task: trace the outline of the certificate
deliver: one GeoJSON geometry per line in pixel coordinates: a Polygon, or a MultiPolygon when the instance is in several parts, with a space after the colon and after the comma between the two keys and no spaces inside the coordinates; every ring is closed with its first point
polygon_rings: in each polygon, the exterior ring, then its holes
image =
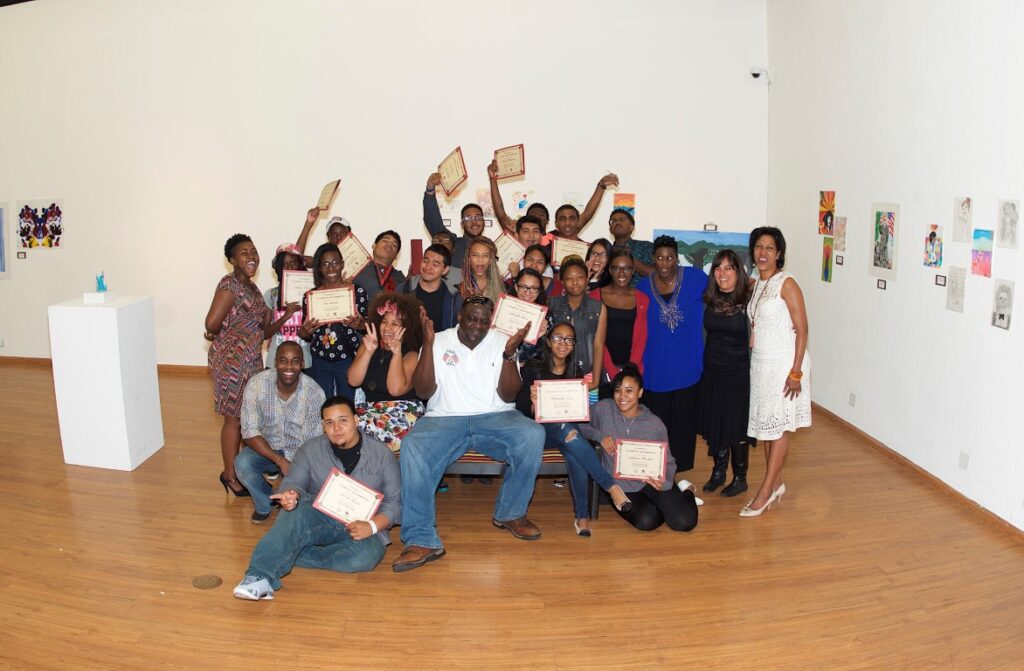
{"type": "Polygon", "coordinates": [[[665,478],[667,465],[667,445],[663,442],[631,440],[616,440],[617,448],[613,478],[627,480],[643,480],[649,478],[657,480],[665,478]]]}
{"type": "Polygon", "coordinates": [[[524,145],[520,144],[499,149],[494,152],[494,158],[497,163],[497,179],[501,179],[525,175],[525,168],[524,145]]]}
{"type": "Polygon", "coordinates": [[[318,201],[317,206],[320,212],[323,212],[329,209],[334,198],[340,186],[340,179],[328,183],[323,188],[318,201]]]}
{"type": "Polygon", "coordinates": [[[342,256],[345,276],[349,278],[354,278],[371,262],[372,258],[365,248],[355,236],[350,232],[346,237],[341,240],[338,246],[342,256]]]}
{"type": "Polygon", "coordinates": [[[284,270],[279,293],[279,307],[283,308],[289,303],[297,302],[301,304],[303,297],[307,291],[314,289],[313,271],[284,270]]]}
{"type": "Polygon", "coordinates": [[[525,247],[519,243],[517,239],[505,231],[494,240],[498,252],[497,259],[498,270],[504,275],[508,274],[508,267],[510,263],[518,263],[521,267],[525,252],[525,247]]]}
{"type": "Polygon", "coordinates": [[[461,150],[461,147],[456,147],[441,163],[438,167],[438,171],[441,176],[441,185],[446,195],[450,195],[468,179],[468,175],[461,150]]]}
{"type": "Polygon", "coordinates": [[[586,381],[582,379],[571,379],[569,380],[539,380],[534,384],[537,388],[537,399],[535,407],[535,420],[539,423],[564,422],[589,422],[589,393],[586,381]]]}
{"type": "Polygon", "coordinates": [[[352,287],[340,287],[342,288],[314,290],[308,294],[308,300],[307,311],[308,317],[316,319],[323,323],[338,322],[356,314],[355,305],[355,294],[352,287]]]}
{"type": "Polygon", "coordinates": [[[589,247],[589,243],[575,240],[559,236],[554,236],[552,244],[552,264],[559,268],[564,258],[570,255],[577,255],[585,259],[589,247]]]}
{"type": "Polygon", "coordinates": [[[511,336],[518,332],[527,322],[531,322],[531,329],[525,336],[524,341],[531,344],[535,344],[545,328],[545,317],[548,310],[546,306],[531,303],[503,294],[499,299],[493,314],[491,327],[501,332],[511,336]]]}
{"type": "Polygon", "coordinates": [[[367,487],[334,467],[325,481],[312,505],[323,513],[344,523],[371,520],[384,499],[383,494],[367,487]]]}

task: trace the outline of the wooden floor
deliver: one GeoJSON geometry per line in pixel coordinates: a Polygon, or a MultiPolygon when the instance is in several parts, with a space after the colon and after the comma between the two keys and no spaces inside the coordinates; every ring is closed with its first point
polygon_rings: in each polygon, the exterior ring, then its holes
{"type": "MultiPolygon", "coordinates": [[[[540,542],[525,543],[491,527],[490,513],[496,486],[452,484],[450,492],[438,496],[439,528],[449,553],[443,560],[407,574],[393,574],[389,565],[398,552],[397,540],[375,572],[353,576],[297,568],[274,601],[254,603],[232,599],[231,589],[244,572],[251,548],[268,527],[250,524],[251,502],[227,499],[217,481],[220,459],[209,382],[205,376],[166,373],[160,377],[166,446],[132,474],[63,465],[50,371],[45,367],[0,362],[0,445],[5,473],[0,562],[0,668],[248,669],[253,668],[394,668],[987,669],[1024,669],[1024,541],[936,488],[913,470],[884,456],[834,420],[818,415],[814,428],[799,432],[785,478],[789,491],[781,507],[756,520],[736,517],[742,501],[709,496],[693,533],[632,531],[605,506],[590,540],[574,536],[568,492],[541,478],[529,513],[545,533],[540,542]],[[192,586],[193,576],[220,575],[225,583],[207,592],[192,586]]],[[[709,462],[703,455],[690,479],[704,482],[709,462]]],[[[764,463],[758,451],[751,477],[758,482],[764,463]]]]}

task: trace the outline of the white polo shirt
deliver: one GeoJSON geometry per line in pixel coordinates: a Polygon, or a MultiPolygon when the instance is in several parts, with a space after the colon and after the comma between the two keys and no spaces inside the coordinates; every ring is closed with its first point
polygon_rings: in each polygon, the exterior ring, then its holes
{"type": "Polygon", "coordinates": [[[497,386],[503,364],[503,355],[508,336],[494,330],[490,331],[474,349],[467,348],[457,337],[458,326],[436,334],[433,349],[436,391],[428,401],[426,415],[434,417],[476,415],[511,410],[515,407],[513,403],[503,401],[497,393],[497,386]]]}

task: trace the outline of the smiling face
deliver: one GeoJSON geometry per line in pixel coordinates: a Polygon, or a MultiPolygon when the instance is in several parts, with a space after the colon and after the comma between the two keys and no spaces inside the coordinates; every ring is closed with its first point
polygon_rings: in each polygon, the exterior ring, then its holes
{"type": "Polygon", "coordinates": [[[627,256],[622,255],[613,259],[609,267],[609,271],[614,285],[619,288],[624,288],[630,286],[633,277],[634,269],[633,261],[627,256]]]}
{"type": "Polygon", "coordinates": [[[420,273],[421,281],[433,282],[441,278],[448,268],[445,264],[442,256],[436,252],[432,251],[426,251],[422,257],[420,273]]]}
{"type": "Polygon", "coordinates": [[[230,261],[232,266],[249,278],[254,277],[258,269],[260,259],[258,252],[252,242],[244,241],[234,246],[230,261]]]}
{"type": "Polygon", "coordinates": [[[471,270],[476,277],[481,277],[485,276],[492,262],[493,257],[490,248],[484,244],[474,244],[470,247],[469,256],[469,263],[471,270]]]}
{"type": "Polygon", "coordinates": [[[527,274],[523,274],[516,282],[516,297],[522,300],[532,303],[536,302],[543,288],[542,284],[537,278],[527,274]]]}
{"type": "Polygon", "coordinates": [[[615,404],[623,415],[628,416],[634,416],[638,411],[638,404],[643,392],[638,380],[626,374],[621,380],[620,383],[614,390],[613,396],[615,404]]]}
{"type": "Polygon", "coordinates": [[[547,267],[547,262],[543,253],[538,250],[532,250],[524,256],[524,267],[530,268],[543,275],[543,274],[547,267]]]}
{"type": "Polygon", "coordinates": [[[565,291],[568,296],[577,297],[582,296],[585,292],[587,288],[587,274],[583,268],[574,265],[566,269],[562,276],[561,280],[565,288],[565,291]]]}
{"type": "Polygon", "coordinates": [[[462,220],[463,229],[468,237],[477,237],[482,234],[485,224],[483,215],[483,211],[478,207],[474,206],[466,209],[463,215],[462,220]]]}
{"type": "Polygon", "coordinates": [[[325,434],[333,445],[342,448],[352,448],[358,443],[358,429],[356,417],[348,406],[341,404],[327,407],[322,413],[322,426],[325,434]]]}
{"type": "Polygon", "coordinates": [[[736,269],[728,258],[724,258],[719,266],[714,269],[713,274],[716,284],[720,292],[726,294],[730,294],[735,290],[738,277],[736,269]]]}
{"type": "Polygon", "coordinates": [[[569,208],[561,208],[556,213],[555,226],[561,236],[574,239],[579,229],[579,216],[575,209],[569,208]]]}
{"type": "Polygon", "coordinates": [[[319,266],[319,271],[323,279],[323,283],[329,285],[333,285],[341,282],[342,274],[344,267],[344,261],[339,251],[332,249],[324,252],[321,256],[319,266]]]}
{"type": "Polygon", "coordinates": [[[288,388],[293,388],[298,382],[303,366],[303,354],[301,349],[294,341],[285,341],[279,346],[274,359],[279,385],[288,388]]]}
{"type": "Polygon", "coordinates": [[[335,222],[328,227],[327,235],[328,241],[333,244],[338,245],[340,244],[341,240],[348,236],[350,229],[340,222],[335,222]]]}
{"type": "Polygon", "coordinates": [[[754,263],[758,270],[763,276],[772,274],[777,270],[778,266],[779,252],[774,237],[770,235],[766,234],[759,237],[754,245],[754,263]]]}
{"type": "Polygon", "coordinates": [[[539,243],[542,236],[540,227],[537,223],[528,222],[521,224],[517,234],[518,240],[521,244],[527,247],[539,243]]]}
{"type": "Polygon", "coordinates": [[[396,312],[386,312],[382,318],[378,330],[381,345],[386,348],[390,347],[395,336],[402,325],[401,315],[396,312]]]}
{"type": "Polygon", "coordinates": [[[460,311],[459,324],[457,334],[460,341],[466,346],[473,350],[489,332],[491,318],[491,309],[486,305],[478,303],[466,303],[460,311]]]}
{"type": "Polygon", "coordinates": [[[568,324],[559,324],[550,331],[548,338],[548,343],[553,355],[554,359],[559,362],[563,362],[572,354],[575,344],[575,332],[572,326],[568,324]]]}
{"type": "Polygon", "coordinates": [[[604,271],[608,264],[609,251],[607,247],[602,244],[594,244],[588,251],[587,260],[591,262],[592,271],[594,276],[598,276],[604,271]]]}
{"type": "Polygon", "coordinates": [[[398,252],[399,246],[399,242],[394,236],[387,234],[380,238],[373,246],[373,256],[376,263],[387,266],[392,264],[398,252]]]}

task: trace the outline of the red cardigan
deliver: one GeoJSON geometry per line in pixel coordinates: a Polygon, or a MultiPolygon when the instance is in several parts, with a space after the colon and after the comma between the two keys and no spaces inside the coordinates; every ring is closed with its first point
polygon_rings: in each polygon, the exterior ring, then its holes
{"type": "MultiPolygon", "coordinates": [[[[636,316],[633,327],[630,357],[630,361],[635,363],[643,374],[643,355],[647,338],[647,314],[650,303],[649,297],[638,290],[634,289],[636,296],[636,316]]],[[[612,362],[607,344],[604,349],[603,362],[603,370],[610,380],[620,371],[612,362]]],[[[601,301],[600,289],[595,289],[588,294],[596,300],[601,301]]]]}

